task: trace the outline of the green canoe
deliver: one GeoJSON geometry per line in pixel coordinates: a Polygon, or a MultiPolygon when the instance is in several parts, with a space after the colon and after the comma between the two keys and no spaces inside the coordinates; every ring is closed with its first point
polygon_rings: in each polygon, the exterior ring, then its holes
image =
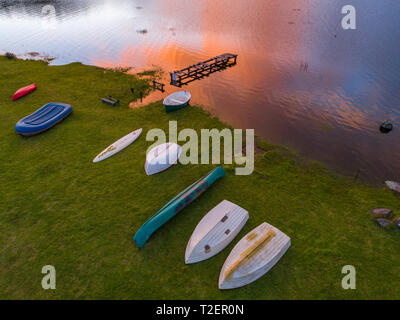
{"type": "Polygon", "coordinates": [[[143,247],[151,235],[184,208],[197,198],[213,184],[218,179],[225,176],[225,172],[223,167],[217,167],[205,176],[188,187],[176,196],[165,205],[154,215],[150,219],[144,223],[134,236],[134,241],[139,248],[143,247]]]}

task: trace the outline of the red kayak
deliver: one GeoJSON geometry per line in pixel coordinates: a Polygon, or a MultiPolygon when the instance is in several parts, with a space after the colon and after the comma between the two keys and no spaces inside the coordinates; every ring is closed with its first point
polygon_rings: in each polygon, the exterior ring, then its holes
{"type": "Polygon", "coordinates": [[[13,102],[14,101],[30,93],[36,89],[37,88],[36,84],[32,84],[32,85],[27,86],[20,89],[16,91],[12,98],[13,102]]]}

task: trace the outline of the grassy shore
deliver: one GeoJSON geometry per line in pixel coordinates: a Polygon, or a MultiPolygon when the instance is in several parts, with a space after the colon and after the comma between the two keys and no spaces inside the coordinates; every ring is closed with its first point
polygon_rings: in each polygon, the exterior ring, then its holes
{"type": "Polygon", "coordinates": [[[145,221],[177,193],[212,169],[211,165],[176,165],[162,174],[147,177],[143,168],[146,150],[151,143],[145,140],[146,132],[154,127],[168,130],[168,120],[178,120],[178,129],[222,128],[226,126],[199,108],[191,107],[167,115],[159,102],[133,111],[127,107],[132,98],[129,88],[135,85],[137,93],[150,90],[147,82],[125,74],[79,64],[49,67],[43,62],[12,60],[0,56],[0,179],[1,187],[0,210],[0,299],[7,299],[85,299],[330,299],[399,299],[400,255],[400,232],[395,230],[385,231],[376,226],[368,215],[372,208],[385,206],[400,214],[400,200],[388,190],[372,188],[333,174],[318,164],[305,162],[286,149],[260,141],[255,172],[250,176],[235,176],[232,167],[226,167],[227,175],[181,213],[153,235],[144,248],[138,249],[133,242],[133,235],[145,221]],[[292,237],[292,246],[280,262],[263,278],[243,288],[230,291],[219,291],[217,285],[220,269],[229,252],[241,237],[265,220],[292,237]],[[230,246],[212,259],[193,265],[184,265],[185,246],[194,228],[205,213],[225,198],[249,210],[250,218],[244,229],[230,246]],[[14,125],[18,120],[50,101],[69,103],[73,106],[73,114],[50,131],[27,139],[14,133],[14,125]],[[108,145],[129,132],[140,127],[144,129],[143,136],[132,145],[112,158],[97,164],[92,163],[93,158],[108,145]],[[41,267],[49,264],[55,266],[57,273],[57,289],[44,291],[41,286],[41,267]],[[357,269],[357,290],[343,290],[341,268],[349,263],[357,269]],[[10,101],[15,90],[36,81],[39,89],[15,103],[10,101]],[[122,105],[114,108],[99,102],[99,98],[109,94],[119,97],[122,105]]]}

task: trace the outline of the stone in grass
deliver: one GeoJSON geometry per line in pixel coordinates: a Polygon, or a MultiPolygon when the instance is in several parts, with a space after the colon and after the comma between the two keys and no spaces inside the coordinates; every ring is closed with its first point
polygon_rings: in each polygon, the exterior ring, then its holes
{"type": "Polygon", "coordinates": [[[376,208],[371,211],[372,216],[375,218],[381,218],[390,219],[393,215],[393,211],[389,209],[383,208],[376,208]]]}
{"type": "Polygon", "coordinates": [[[400,183],[393,181],[385,181],[385,185],[386,184],[388,188],[397,193],[400,193],[400,183]]]}
{"type": "Polygon", "coordinates": [[[393,221],[395,225],[397,228],[398,229],[400,230],[400,217],[398,217],[393,220],[393,221]]]}
{"type": "Polygon", "coordinates": [[[390,229],[392,226],[392,221],[387,219],[381,218],[377,218],[379,219],[376,219],[377,224],[382,228],[385,229],[390,229]]]}

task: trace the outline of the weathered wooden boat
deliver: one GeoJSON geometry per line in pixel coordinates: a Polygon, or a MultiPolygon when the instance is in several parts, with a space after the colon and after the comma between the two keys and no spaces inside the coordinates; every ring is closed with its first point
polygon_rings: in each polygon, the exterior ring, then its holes
{"type": "Polygon", "coordinates": [[[395,192],[400,193],[400,183],[393,181],[385,181],[385,183],[388,187],[390,189],[395,192]]]}
{"type": "Polygon", "coordinates": [[[172,165],[176,164],[181,154],[182,150],[181,146],[175,143],[170,142],[161,144],[150,150],[146,156],[146,160],[144,168],[147,175],[152,175],[166,170],[172,166],[172,165]]]}
{"type": "Polygon", "coordinates": [[[280,260],[291,244],[290,238],[285,234],[276,228],[269,224],[264,222],[241,239],[232,250],[225,262],[220,273],[219,280],[219,289],[232,289],[246,285],[258,279],[266,273],[280,260]]]}
{"type": "Polygon", "coordinates": [[[195,229],[187,245],[185,256],[185,263],[188,264],[199,262],[212,257],[224,249],[236,236],[247,222],[249,215],[246,210],[231,202],[226,200],[224,200],[205,215],[195,229]]]}
{"type": "Polygon", "coordinates": [[[176,196],[165,205],[154,215],[150,219],[144,223],[134,236],[134,241],[138,247],[142,248],[151,235],[179,212],[196,199],[205,191],[217,180],[225,175],[224,167],[218,167],[213,170],[204,177],[200,179],[188,187],[176,196]]]}
{"type": "Polygon", "coordinates": [[[187,106],[189,103],[191,98],[191,94],[189,92],[185,91],[180,91],[173,93],[164,99],[163,103],[165,107],[166,112],[169,112],[177,110],[187,106]]]}

